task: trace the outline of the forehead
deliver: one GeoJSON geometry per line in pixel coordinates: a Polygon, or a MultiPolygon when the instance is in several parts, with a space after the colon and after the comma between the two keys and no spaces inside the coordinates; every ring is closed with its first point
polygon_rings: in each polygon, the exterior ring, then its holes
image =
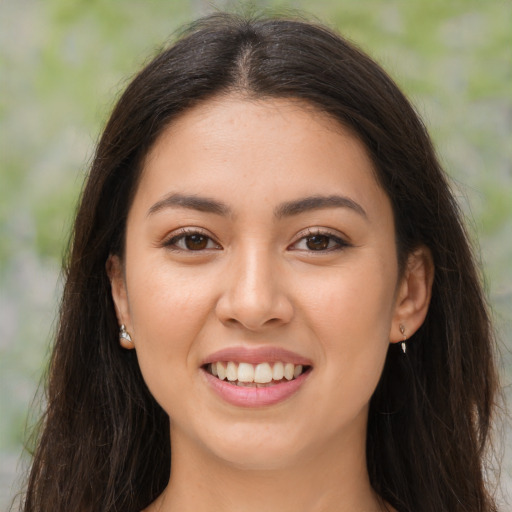
{"type": "Polygon", "coordinates": [[[147,203],[171,192],[178,193],[226,196],[246,207],[253,199],[258,203],[293,200],[301,196],[337,192],[353,196],[354,200],[363,201],[370,196],[375,196],[369,201],[375,204],[388,201],[375,178],[375,171],[364,144],[346,128],[326,114],[301,101],[285,99],[253,100],[230,96],[207,101],[185,112],[164,131],[146,157],[136,197],[147,203]]]}
{"type": "Polygon", "coordinates": [[[246,150],[257,149],[261,152],[264,148],[269,151],[277,147],[285,149],[294,144],[299,145],[309,141],[321,149],[321,141],[325,140],[324,146],[329,146],[334,138],[352,141],[356,143],[364,158],[368,157],[366,149],[349,127],[344,126],[336,119],[309,103],[299,99],[287,98],[271,98],[255,99],[233,95],[223,95],[202,102],[180,115],[164,130],[148,153],[144,168],[149,164],[171,145],[179,145],[178,140],[192,136],[197,147],[204,151],[214,152],[218,145],[243,143],[246,150]],[[265,147],[258,147],[258,143],[265,143],[265,147]]]}

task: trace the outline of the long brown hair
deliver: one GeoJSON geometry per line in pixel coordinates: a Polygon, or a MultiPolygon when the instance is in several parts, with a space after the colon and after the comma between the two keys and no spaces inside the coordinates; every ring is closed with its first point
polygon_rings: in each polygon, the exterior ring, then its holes
{"type": "Polygon", "coordinates": [[[378,494],[400,512],[491,512],[497,509],[486,487],[482,467],[492,417],[497,381],[493,352],[493,339],[485,300],[461,217],[426,130],[411,105],[386,73],[370,58],[336,34],[319,25],[295,20],[264,18],[250,19],[217,13],[191,25],[180,38],[137,75],[118,102],[101,137],[78,209],[67,267],[58,331],[49,370],[46,413],[41,425],[23,509],[27,512],[109,511],[138,512],[154,500],[166,486],[170,472],[169,418],[149,393],[139,370],[135,351],[124,351],[118,344],[118,328],[105,267],[109,254],[122,254],[126,218],[145,156],[163,130],[183,111],[213,96],[234,91],[256,98],[299,98],[332,116],[362,139],[374,163],[378,180],[390,198],[394,211],[399,261],[403,263],[411,250],[424,243],[431,251],[436,269],[430,308],[424,324],[410,340],[406,358],[390,345],[383,375],[371,401],[367,438],[367,462],[372,485],[378,494]]]}

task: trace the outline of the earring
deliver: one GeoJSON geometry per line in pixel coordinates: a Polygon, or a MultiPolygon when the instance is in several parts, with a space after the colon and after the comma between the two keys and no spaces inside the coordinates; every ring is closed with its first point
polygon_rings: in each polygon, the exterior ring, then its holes
{"type": "Polygon", "coordinates": [[[406,343],[407,337],[405,333],[405,328],[401,323],[399,326],[399,329],[401,333],[403,336],[403,340],[401,343],[401,348],[404,354],[406,354],[406,343]]]}
{"type": "Polygon", "coordinates": [[[120,344],[125,348],[133,348],[134,344],[130,335],[126,330],[126,328],[124,324],[120,325],[119,334],[120,344]]]}

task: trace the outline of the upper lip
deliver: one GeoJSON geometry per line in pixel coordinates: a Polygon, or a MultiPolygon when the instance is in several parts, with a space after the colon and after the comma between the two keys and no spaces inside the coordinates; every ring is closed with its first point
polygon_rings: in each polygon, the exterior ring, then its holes
{"type": "Polygon", "coordinates": [[[292,363],[296,365],[311,366],[311,361],[297,353],[278,347],[253,347],[235,346],[225,348],[217,351],[206,357],[202,362],[201,366],[211,363],[231,361],[236,362],[244,362],[253,364],[257,364],[266,362],[271,363],[275,362],[292,363]]]}

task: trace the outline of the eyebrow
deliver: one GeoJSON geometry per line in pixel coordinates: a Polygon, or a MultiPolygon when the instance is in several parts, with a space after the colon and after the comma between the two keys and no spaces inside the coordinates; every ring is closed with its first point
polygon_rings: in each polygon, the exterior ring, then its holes
{"type": "Polygon", "coordinates": [[[230,214],[231,212],[230,208],[225,204],[207,197],[201,197],[193,195],[171,194],[156,203],[147,211],[147,217],[165,208],[178,207],[196,210],[203,212],[226,216],[230,214]]]}
{"type": "MultiPolygon", "coordinates": [[[[353,200],[345,196],[336,195],[322,196],[311,196],[283,203],[274,210],[274,215],[278,218],[288,217],[304,213],[310,211],[329,208],[347,208],[352,210],[367,219],[367,215],[362,206],[353,200]]],[[[187,195],[174,193],[167,196],[150,207],[147,213],[147,217],[167,208],[177,207],[225,216],[231,215],[232,211],[226,204],[210,198],[193,195],[187,195]]]]}
{"type": "Polygon", "coordinates": [[[331,195],[327,196],[313,196],[307,197],[297,200],[284,203],[276,208],[275,215],[278,218],[287,217],[314,210],[329,208],[338,208],[338,207],[351,209],[366,219],[368,218],[366,212],[360,204],[345,196],[335,195],[331,195]]]}

